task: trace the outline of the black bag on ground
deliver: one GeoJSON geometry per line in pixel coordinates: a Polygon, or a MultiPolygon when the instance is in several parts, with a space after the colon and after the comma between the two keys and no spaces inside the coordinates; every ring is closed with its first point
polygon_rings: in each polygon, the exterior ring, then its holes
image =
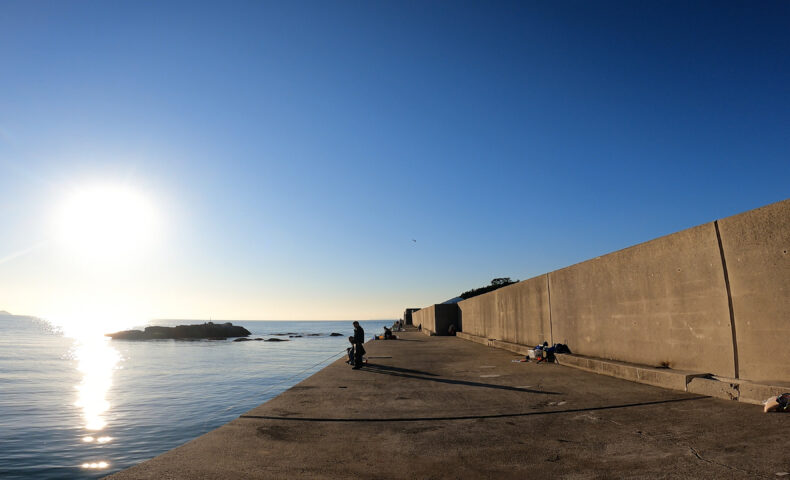
{"type": "Polygon", "coordinates": [[[572,353],[568,346],[564,344],[559,343],[554,345],[555,351],[555,353],[560,354],[570,354],[572,353]]]}

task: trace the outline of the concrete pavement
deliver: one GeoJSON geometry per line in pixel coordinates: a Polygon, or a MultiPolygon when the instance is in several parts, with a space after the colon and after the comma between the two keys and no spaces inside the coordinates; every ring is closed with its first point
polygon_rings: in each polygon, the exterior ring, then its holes
{"type": "Polygon", "coordinates": [[[369,365],[355,372],[340,359],[281,395],[217,429],[149,461],[110,476],[114,479],[238,479],[242,478],[389,479],[522,479],[531,477],[581,479],[614,478],[790,478],[790,456],[787,439],[790,414],[763,414],[761,407],[653,387],[552,364],[518,363],[511,361],[522,357],[455,337],[431,337],[408,331],[399,340],[367,342],[369,365]]]}

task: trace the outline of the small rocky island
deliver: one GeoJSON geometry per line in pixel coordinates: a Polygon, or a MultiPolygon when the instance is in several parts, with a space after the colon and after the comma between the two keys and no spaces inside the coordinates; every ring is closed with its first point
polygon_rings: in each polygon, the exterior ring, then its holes
{"type": "Polygon", "coordinates": [[[143,340],[166,339],[202,339],[223,340],[229,337],[248,337],[251,333],[246,328],[239,326],[235,326],[228,322],[220,324],[216,324],[212,322],[192,325],[181,325],[174,327],[153,326],[147,327],[143,330],[129,330],[113,333],[105,334],[115,340],[143,340]]]}

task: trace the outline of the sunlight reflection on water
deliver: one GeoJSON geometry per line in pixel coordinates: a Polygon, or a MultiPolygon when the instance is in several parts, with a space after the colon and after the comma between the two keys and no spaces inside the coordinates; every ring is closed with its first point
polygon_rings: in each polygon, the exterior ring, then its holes
{"type": "MultiPolygon", "coordinates": [[[[94,471],[109,469],[110,465],[106,458],[95,458],[97,453],[103,457],[103,450],[97,450],[95,446],[110,444],[115,438],[111,436],[98,434],[108,426],[108,419],[111,415],[111,404],[108,399],[113,383],[113,376],[122,357],[118,350],[111,345],[111,339],[102,334],[107,331],[121,330],[132,324],[135,315],[129,313],[125,316],[110,313],[110,304],[94,303],[91,308],[64,309],[62,314],[52,316],[48,321],[53,329],[74,340],[69,356],[76,364],[76,370],[80,376],[80,381],[74,387],[77,396],[72,404],[81,410],[81,432],[77,441],[86,458],[75,466],[94,471]]],[[[130,312],[133,309],[121,309],[130,312]]]]}
{"type": "MultiPolygon", "coordinates": [[[[97,432],[102,430],[108,425],[104,415],[112,407],[106,397],[112,384],[113,374],[116,367],[121,358],[117,350],[110,345],[110,339],[106,337],[92,336],[87,336],[75,340],[73,351],[74,357],[77,361],[77,369],[81,375],[81,382],[75,387],[77,391],[77,399],[74,404],[81,409],[85,429],[91,432],[97,432]]],[[[81,465],[83,469],[99,470],[109,468],[109,462],[103,460],[86,462],[81,465]]],[[[111,441],[113,437],[87,435],[81,438],[83,442],[103,444],[111,441]]]]}
{"type": "Polygon", "coordinates": [[[106,395],[112,384],[112,378],[115,366],[120,358],[118,351],[109,345],[109,339],[105,337],[79,339],[75,346],[75,356],[78,361],[77,369],[82,373],[82,382],[77,386],[78,398],[75,405],[82,409],[86,429],[93,431],[102,430],[106,425],[103,415],[110,408],[110,404],[106,399],[106,395]]]}

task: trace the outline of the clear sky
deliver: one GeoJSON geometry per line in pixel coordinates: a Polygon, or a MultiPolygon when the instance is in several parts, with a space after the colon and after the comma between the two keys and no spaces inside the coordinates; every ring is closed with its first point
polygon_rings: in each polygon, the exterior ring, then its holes
{"type": "Polygon", "coordinates": [[[663,235],[790,197],[790,2],[480,1],[81,2],[59,1],[5,1],[0,4],[0,309],[37,316],[112,311],[152,318],[287,319],[354,319],[399,318],[404,308],[442,301],[501,276],[524,279],[663,235]],[[152,214],[139,224],[110,197],[90,196],[99,207],[74,206],[74,194],[95,190],[132,192],[152,214]],[[57,232],[66,208],[72,243],[57,232]],[[135,245],[114,249],[120,231],[135,245]]]}

